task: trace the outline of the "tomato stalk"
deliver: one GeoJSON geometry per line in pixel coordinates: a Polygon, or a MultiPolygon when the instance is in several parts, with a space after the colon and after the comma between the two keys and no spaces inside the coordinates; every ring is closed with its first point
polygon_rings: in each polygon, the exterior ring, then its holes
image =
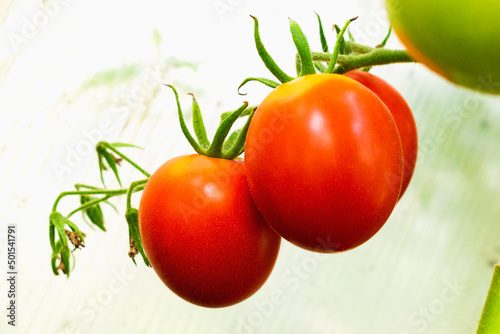
{"type": "Polygon", "coordinates": [[[255,107],[248,108],[248,102],[244,102],[239,108],[232,112],[224,113],[221,117],[221,122],[217,130],[211,144],[208,140],[199,106],[193,94],[189,94],[193,97],[193,127],[197,140],[192,136],[185,122],[177,91],[172,85],[165,85],[171,88],[175,96],[179,120],[183,134],[196,152],[201,155],[217,158],[232,160],[243,153],[246,135],[249,126],[254,113],[255,107]],[[248,120],[242,128],[236,130],[228,137],[231,128],[238,118],[243,116],[243,114],[248,115],[248,120]]]}
{"type": "Polygon", "coordinates": [[[484,307],[478,329],[476,334],[487,334],[500,333],[500,264],[497,264],[495,267],[494,273],[491,284],[484,307]]]}
{"type": "Polygon", "coordinates": [[[338,35],[334,49],[333,53],[329,62],[329,64],[326,70],[325,69],[325,73],[334,73],[335,66],[337,63],[337,61],[339,54],[341,48],[344,49],[345,43],[343,36],[347,28],[351,22],[357,19],[357,17],[356,17],[347,21],[340,32],[339,31],[338,35]]]}
{"type": "MultiPolygon", "coordinates": [[[[328,73],[343,74],[356,69],[368,69],[373,66],[397,63],[416,62],[405,50],[393,50],[383,49],[390,35],[390,31],[379,45],[375,47],[371,47],[354,42],[354,39],[349,32],[350,40],[346,41],[343,36],[346,31],[349,24],[358,17],[348,20],[342,29],[335,26],[338,34],[333,53],[328,53],[328,46],[320,18],[316,13],[318,19],[322,52],[312,52],[306,38],[299,25],[295,21],[290,19],[290,29],[293,41],[297,49],[296,64],[296,70],[299,77],[319,72],[322,73],[328,73]],[[323,62],[329,63],[327,67],[323,62]]],[[[296,78],[287,74],[280,68],[266,49],[262,41],[259,30],[259,24],[256,17],[251,16],[254,21],[254,39],[257,51],[261,59],[269,70],[279,82],[270,79],[259,77],[251,77],[244,79],[238,88],[238,93],[241,87],[251,81],[256,81],[272,88],[276,88],[282,83],[288,82],[296,78]]]]}
{"type": "MultiPolygon", "coordinates": [[[[360,54],[344,55],[338,55],[337,62],[338,65],[332,73],[343,74],[353,70],[358,69],[380,65],[386,65],[394,63],[410,63],[415,61],[405,50],[393,50],[375,47],[368,50],[363,48],[364,53],[360,54]]],[[[332,54],[321,52],[312,52],[311,55],[313,61],[324,62],[330,62],[332,58],[332,54]]],[[[350,42],[346,42],[347,45],[352,44],[348,47],[356,48],[355,43],[350,42]]]]}

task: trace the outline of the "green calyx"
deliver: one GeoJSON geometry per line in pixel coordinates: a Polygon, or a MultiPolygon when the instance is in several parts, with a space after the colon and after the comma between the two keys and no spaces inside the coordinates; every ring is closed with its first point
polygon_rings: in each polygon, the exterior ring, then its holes
{"type": "Polygon", "coordinates": [[[244,102],[239,108],[232,112],[224,113],[221,117],[221,122],[217,130],[211,143],[209,142],[201,113],[200,107],[193,94],[191,94],[193,101],[193,126],[196,140],[191,134],[185,122],[177,91],[172,85],[165,85],[171,88],[175,95],[181,129],[184,135],[195,151],[199,154],[215,158],[221,158],[230,160],[234,159],[243,153],[246,135],[252,118],[254,114],[255,107],[249,107],[248,102],[244,102]],[[231,128],[237,119],[248,114],[248,120],[242,128],[234,131],[229,135],[231,128]]]}
{"type": "MultiPolygon", "coordinates": [[[[299,25],[294,20],[290,19],[290,30],[292,38],[297,50],[296,63],[296,70],[298,77],[319,73],[328,73],[343,74],[356,69],[361,69],[368,70],[375,65],[381,65],[402,62],[415,62],[405,50],[391,50],[383,49],[390,35],[390,31],[382,42],[375,47],[371,47],[356,43],[350,32],[348,32],[349,40],[344,39],[344,35],[350,23],[357,19],[357,17],[347,21],[341,29],[336,25],[333,26],[337,34],[335,46],[332,53],[328,53],[328,45],[321,20],[320,16],[316,14],[319,26],[319,32],[322,52],[311,52],[307,39],[299,25]]],[[[266,66],[279,82],[265,78],[257,77],[250,77],[245,79],[238,88],[238,92],[241,96],[240,90],[244,85],[251,81],[256,81],[266,85],[272,88],[276,88],[281,83],[289,82],[295,78],[285,73],[276,63],[264,46],[260,36],[258,19],[255,16],[251,16],[254,21],[254,38],[257,51],[260,57],[266,66]]]]}

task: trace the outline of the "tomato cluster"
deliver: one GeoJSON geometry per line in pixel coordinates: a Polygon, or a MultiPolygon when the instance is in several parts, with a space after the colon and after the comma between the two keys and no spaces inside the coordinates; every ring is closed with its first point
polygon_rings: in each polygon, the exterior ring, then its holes
{"type": "MultiPolygon", "coordinates": [[[[407,187],[413,169],[403,177],[404,156],[414,160],[416,145],[416,133],[412,115],[405,103],[390,105],[391,109],[372,91],[362,84],[345,76],[333,74],[316,74],[302,77],[281,85],[265,98],[260,105],[252,122],[247,137],[245,155],[247,175],[251,193],[259,209],[268,223],[283,237],[297,246],[313,251],[324,252],[345,251],[358,246],[373,236],[384,224],[393,210],[400,196],[402,180],[407,187]],[[400,134],[404,136],[408,154],[402,148],[400,134]]],[[[386,85],[382,80],[365,72],[358,72],[347,75],[376,88],[386,85]]],[[[380,92],[388,102],[403,101],[396,92],[382,88],[380,92]]]]}
{"type": "Polygon", "coordinates": [[[415,125],[410,109],[396,90],[379,78],[366,72],[352,72],[344,76],[335,74],[316,74],[304,76],[281,85],[269,94],[258,107],[250,124],[245,143],[245,160],[230,160],[198,154],[178,157],[166,162],[150,177],[144,189],[139,208],[139,226],[144,248],[151,264],[164,283],[179,296],[195,304],[208,307],[228,306],[246,299],[262,286],[270,274],[277,258],[281,237],[304,249],[321,252],[335,252],[348,250],[360,245],[372,237],[385,223],[408,184],[413,172],[417,142],[415,125]]]}
{"type": "MultiPolygon", "coordinates": [[[[327,253],[346,251],[361,245],[375,235],[385,223],[408,186],[414,170],[417,148],[417,133],[411,110],[398,92],[385,81],[365,71],[351,71],[344,75],[332,73],[337,59],[331,58],[329,69],[317,74],[305,38],[297,24],[292,21],[291,28],[301,59],[299,78],[293,79],[279,69],[260,42],[258,23],[254,17],[256,42],[259,54],[271,71],[282,83],[278,84],[266,79],[250,78],[244,81],[258,80],[275,88],[250,114],[246,125],[224,140],[234,122],[246,109],[247,103],[223,119],[212,143],[208,142],[197,102],[193,99],[193,120],[197,141],[190,134],[184,122],[178,97],[174,88],[182,131],[198,154],[178,157],[166,162],[149,179],[144,189],[139,208],[139,225],[143,246],[151,265],[166,285],[179,296],[195,304],[208,307],[223,307],[245,300],[262,286],[270,274],[277,258],[281,237],[306,250],[327,253]],[[245,160],[231,160],[242,153],[244,148],[245,160]]],[[[336,46],[345,44],[340,33],[336,46]]]]}

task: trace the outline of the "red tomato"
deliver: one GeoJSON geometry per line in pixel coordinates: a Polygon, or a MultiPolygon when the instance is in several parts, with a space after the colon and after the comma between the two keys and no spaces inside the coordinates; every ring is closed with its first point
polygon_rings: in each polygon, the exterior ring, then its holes
{"type": "Polygon", "coordinates": [[[359,71],[354,71],[344,74],[347,76],[359,82],[371,90],[385,103],[392,115],[395,121],[401,138],[404,161],[404,171],[401,191],[399,197],[403,195],[407,188],[412,177],[416,163],[418,147],[418,141],[416,125],[411,110],[406,102],[399,92],[392,86],[381,78],[367,72],[359,71]]]}
{"type": "Polygon", "coordinates": [[[210,158],[202,155],[180,156],[166,162],[150,177],[142,194],[139,210],[139,219],[140,231],[145,251],[156,273],[169,288],[179,296],[192,303],[207,307],[224,307],[240,302],[255,293],[264,283],[272,271],[280,246],[280,238],[267,224],[257,209],[250,195],[244,171],[243,162],[230,160],[210,158]]]}
{"type": "Polygon", "coordinates": [[[316,74],[305,76],[283,84],[270,93],[259,106],[249,128],[245,148],[245,166],[251,194],[267,222],[283,237],[299,247],[318,252],[334,252],[348,250],[360,245],[372,237],[385,223],[397,202],[401,186],[403,164],[401,142],[396,125],[387,107],[373,92],[359,83],[344,76],[332,74],[316,74]]]}

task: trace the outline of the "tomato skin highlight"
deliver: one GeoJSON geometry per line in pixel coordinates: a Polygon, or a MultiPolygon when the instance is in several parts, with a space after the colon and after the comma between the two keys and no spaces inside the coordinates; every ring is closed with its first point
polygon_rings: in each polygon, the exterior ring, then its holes
{"type": "Polygon", "coordinates": [[[139,223],[141,236],[146,253],[156,273],[169,288],[180,297],[194,304],[206,307],[223,307],[232,305],[249,297],[263,285],[272,271],[279,251],[281,238],[270,228],[257,209],[249,192],[242,161],[237,161],[211,158],[200,155],[189,155],[171,159],[161,166],[150,178],[142,194],[139,210],[139,223]]]}
{"type": "Polygon", "coordinates": [[[418,61],[450,81],[465,87],[491,94],[500,94],[500,63],[498,59],[500,52],[500,22],[499,18],[500,8],[500,2],[495,0],[477,0],[473,1],[461,0],[386,0],[386,6],[392,27],[410,54],[418,61]]]}
{"type": "Polygon", "coordinates": [[[401,186],[403,165],[401,141],[396,125],[388,109],[376,95],[358,82],[344,76],[332,74],[316,74],[302,77],[283,84],[270,93],[258,107],[249,129],[245,149],[245,165],[250,191],[260,211],[268,223],[285,239],[298,246],[308,250],[327,253],[349,250],[362,244],[372,237],[385,223],[397,202],[401,186]]]}
{"type": "Polygon", "coordinates": [[[402,186],[399,197],[401,198],[405,192],[410,182],[414,172],[418,150],[418,138],[416,124],[411,109],[398,91],[391,85],[377,76],[367,72],[361,71],[350,71],[344,75],[359,82],[372,91],[381,99],[388,108],[393,117],[399,132],[402,144],[404,163],[404,168],[402,186]]]}

